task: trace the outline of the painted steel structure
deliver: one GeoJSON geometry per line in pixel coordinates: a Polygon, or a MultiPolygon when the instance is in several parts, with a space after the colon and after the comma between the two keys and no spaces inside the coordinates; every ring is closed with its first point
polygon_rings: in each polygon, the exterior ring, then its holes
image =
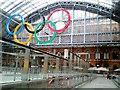
{"type": "MultiPolygon", "coordinates": [[[[3,4],[3,8],[1,8],[5,11],[7,11],[8,18],[9,16],[9,14],[16,13],[21,13],[24,17],[25,19],[38,11],[44,15],[46,16],[50,13],[49,12],[57,8],[61,7],[69,9],[69,11],[71,14],[72,19],[70,25],[64,33],[57,35],[56,39],[51,43],[46,45],[48,46],[52,46],[77,45],[87,45],[106,44],[118,44],[120,43],[119,39],[120,37],[119,24],[120,18],[119,16],[115,14],[115,4],[111,2],[111,3],[108,4],[106,3],[95,1],[94,3],[87,0],[69,1],[63,1],[55,0],[55,2],[49,3],[44,3],[48,5],[46,5],[42,7],[41,5],[39,9],[38,9],[39,4],[37,7],[36,4],[29,0],[24,2],[20,2],[17,4],[13,3],[16,6],[14,11],[14,7],[8,8],[10,7],[5,6],[5,2],[2,2],[1,5],[3,4]],[[30,10],[34,9],[35,10],[30,13],[27,12],[27,7],[25,7],[25,5],[33,5],[32,9],[30,10]],[[24,7],[24,10],[22,10],[23,8],[24,7]],[[75,14],[79,13],[78,14],[78,15],[75,14]],[[21,12],[20,10],[21,7],[21,12]],[[104,27],[106,28],[103,28],[104,27]]],[[[38,37],[42,39],[42,40],[46,40],[50,38],[52,34],[51,32],[48,32],[49,36],[45,34],[46,28],[42,32],[38,34],[38,37]]],[[[24,32],[23,32],[19,35],[24,35],[20,39],[21,41],[27,38],[28,37],[26,33],[24,32]],[[24,36],[26,37],[23,37],[24,36]]],[[[45,46],[47,46],[43,44],[39,44],[33,39],[32,39],[31,44],[36,45],[45,46]]],[[[4,36],[8,38],[10,38],[10,36],[5,34],[4,36]]],[[[2,16],[6,16],[6,14],[2,13],[1,12],[2,16]]],[[[66,20],[63,15],[61,15],[62,18],[66,20]]],[[[5,22],[6,19],[3,18],[4,23],[5,22]]],[[[11,5],[12,5],[12,2],[8,4],[11,5]]],[[[36,17],[36,20],[40,18],[36,17]]],[[[53,20],[55,19],[51,19],[55,22],[57,22],[53,20]]],[[[16,26],[14,25],[12,28],[13,28],[16,26]]],[[[35,21],[33,20],[33,22],[37,22],[35,21]]],[[[4,24],[3,23],[3,28],[4,26],[4,24]]],[[[19,20],[16,21],[19,22],[19,20]]],[[[62,13],[64,14],[63,11],[62,13]]],[[[20,37],[22,36],[18,36],[20,37]]]]}

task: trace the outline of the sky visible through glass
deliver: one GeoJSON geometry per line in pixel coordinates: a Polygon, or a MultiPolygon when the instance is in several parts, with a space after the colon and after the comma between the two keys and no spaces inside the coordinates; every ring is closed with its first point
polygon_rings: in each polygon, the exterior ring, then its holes
{"type": "Polygon", "coordinates": [[[16,13],[20,13],[25,17],[31,13],[47,5],[51,4],[55,2],[62,1],[80,1],[93,3],[98,4],[105,6],[109,8],[111,8],[112,2],[112,0],[50,0],[52,1],[46,0],[16,0],[18,1],[14,0],[1,0],[0,3],[1,9],[2,9],[7,12],[11,14],[16,13]]]}

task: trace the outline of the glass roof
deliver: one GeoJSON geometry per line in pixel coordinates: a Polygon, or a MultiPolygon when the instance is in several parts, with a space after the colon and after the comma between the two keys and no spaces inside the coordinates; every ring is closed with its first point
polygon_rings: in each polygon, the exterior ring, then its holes
{"type": "Polygon", "coordinates": [[[105,7],[111,8],[112,4],[113,6],[112,0],[50,0],[52,1],[48,0],[0,0],[0,8],[4,10],[6,12],[10,14],[17,13],[19,13],[24,17],[28,16],[29,14],[43,7],[53,3],[55,2],[62,1],[80,1],[93,3],[102,5],[103,6],[107,6],[105,7]]]}

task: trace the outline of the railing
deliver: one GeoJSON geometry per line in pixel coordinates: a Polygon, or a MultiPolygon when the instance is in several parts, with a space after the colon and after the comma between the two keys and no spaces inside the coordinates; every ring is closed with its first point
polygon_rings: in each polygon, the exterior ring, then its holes
{"type": "Polygon", "coordinates": [[[115,83],[118,88],[120,88],[120,75],[115,75],[111,77],[115,83]]]}
{"type": "MultiPolygon", "coordinates": [[[[21,81],[23,72],[23,67],[20,68],[19,66],[17,69],[14,67],[2,67],[2,78],[6,78],[1,81],[3,82],[0,82],[1,83],[3,83],[15,81],[21,81]]],[[[28,76],[29,80],[42,79],[43,79],[43,76],[46,76],[47,79],[49,76],[57,76],[61,75],[66,76],[69,74],[75,75],[76,74],[78,73],[72,74],[72,71],[71,73],[67,73],[63,71],[60,71],[56,73],[57,72],[52,72],[52,73],[48,71],[47,75],[46,73],[45,75],[43,71],[41,68],[33,67],[35,68],[29,68],[28,72],[28,76]]]]}
{"type": "Polygon", "coordinates": [[[54,77],[56,78],[50,78],[48,79],[48,83],[47,87],[50,88],[54,88],[52,87],[57,88],[73,88],[81,84],[92,80],[96,78],[95,75],[91,76],[89,75],[91,74],[75,74],[77,75],[73,75],[69,76],[71,75],[65,76],[59,76],[58,78],[54,77]]]}
{"type": "MultiPolygon", "coordinates": [[[[73,88],[78,85],[83,83],[86,82],[90,81],[96,78],[96,75],[95,74],[78,72],[72,71],[68,73],[61,71],[63,72],[50,73],[44,74],[42,70],[41,72],[38,68],[38,71],[36,67],[35,69],[33,68],[31,69],[29,69],[29,73],[28,75],[29,79],[31,82],[36,81],[42,82],[42,84],[40,83],[36,85],[39,85],[35,87],[37,87],[42,85],[43,83],[43,86],[41,87],[48,88],[73,88]],[[44,83],[43,80],[45,80],[45,81],[44,83]],[[44,78],[45,76],[45,79],[44,78]]],[[[3,84],[3,86],[4,88],[4,84],[6,84],[7,83],[10,84],[6,87],[10,87],[8,86],[12,84],[11,83],[12,83],[17,84],[16,82],[18,81],[22,81],[21,78],[22,78],[22,74],[23,70],[21,68],[17,68],[16,72],[15,73],[15,68],[13,67],[2,67],[3,71],[2,72],[2,79],[3,79],[1,83],[3,84]],[[9,82],[11,82],[9,83],[8,82],[9,82]]],[[[17,86],[19,89],[19,85],[14,85],[12,86],[15,87],[17,86]]],[[[34,82],[32,86],[31,84],[31,88],[34,87],[34,82]]],[[[24,82],[20,82],[22,83],[24,82]]],[[[30,84],[29,82],[28,84],[30,84]]]]}

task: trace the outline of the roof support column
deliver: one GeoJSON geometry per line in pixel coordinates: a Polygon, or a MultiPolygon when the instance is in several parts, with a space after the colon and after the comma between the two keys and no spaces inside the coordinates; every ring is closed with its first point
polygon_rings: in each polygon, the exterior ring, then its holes
{"type": "Polygon", "coordinates": [[[98,39],[99,27],[99,18],[98,20],[99,16],[98,12],[99,13],[97,10],[97,32],[96,30],[97,34],[97,42],[98,44],[98,39]]]}
{"type": "Polygon", "coordinates": [[[110,13],[110,40],[112,43],[112,17],[111,19],[112,15],[112,10],[110,13]]]}
{"type": "Polygon", "coordinates": [[[72,19],[70,20],[72,20],[71,24],[72,22],[71,27],[71,45],[73,42],[73,34],[74,26],[73,28],[74,24],[74,21],[73,23],[74,17],[74,12],[75,14],[74,8],[74,6],[72,12],[73,12],[72,15],[72,19]]]}
{"type": "Polygon", "coordinates": [[[86,31],[86,10],[85,8],[85,12],[84,21],[84,41],[82,42],[86,43],[85,42],[86,37],[85,39],[86,31]]]}

